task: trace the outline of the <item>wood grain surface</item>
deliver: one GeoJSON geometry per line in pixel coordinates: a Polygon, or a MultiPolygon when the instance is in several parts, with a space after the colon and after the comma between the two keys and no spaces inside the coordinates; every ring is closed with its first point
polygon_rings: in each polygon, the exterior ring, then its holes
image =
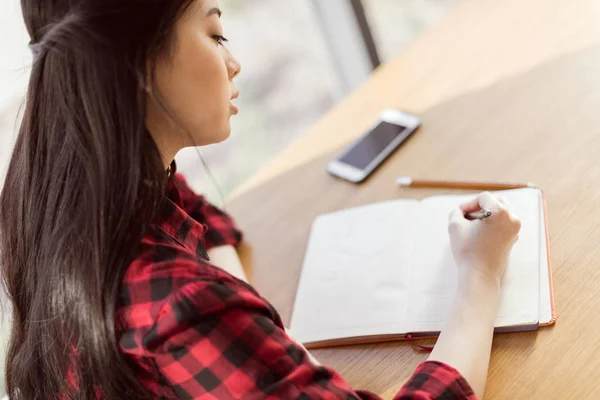
{"type": "MultiPolygon", "coordinates": [[[[555,326],[535,332],[496,335],[485,399],[595,399],[600,375],[600,86],[600,3],[592,0],[552,1],[532,0],[467,0],[399,57],[378,70],[371,80],[328,114],[230,198],[227,205],[246,233],[247,243],[240,252],[254,286],[274,304],[288,323],[311,224],[318,214],[367,203],[403,197],[417,198],[442,193],[438,190],[398,188],[394,181],[399,175],[430,179],[533,182],[546,190],[558,322],[555,326]],[[417,113],[422,119],[422,128],[363,185],[353,185],[326,175],[325,165],[387,106],[417,113]]],[[[419,363],[428,357],[406,342],[363,345],[313,351],[318,360],[337,369],[353,387],[370,390],[390,399],[419,363]]]]}

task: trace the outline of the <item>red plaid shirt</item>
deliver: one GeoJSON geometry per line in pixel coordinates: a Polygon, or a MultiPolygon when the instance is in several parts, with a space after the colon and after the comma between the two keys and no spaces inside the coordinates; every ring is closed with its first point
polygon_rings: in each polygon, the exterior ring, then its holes
{"type": "MultiPolygon", "coordinates": [[[[224,399],[259,398],[284,399],[377,399],[372,393],[352,390],[336,371],[312,363],[303,348],[289,338],[278,312],[250,286],[211,264],[206,253],[207,248],[224,245],[237,245],[241,239],[241,234],[230,217],[193,192],[179,174],[170,179],[168,200],[157,221],[150,229],[140,245],[138,255],[127,270],[123,280],[116,324],[122,351],[130,361],[144,386],[159,399],[224,399]]],[[[455,369],[437,362],[427,362],[420,365],[413,376],[397,395],[396,399],[476,399],[471,388],[455,369]]]]}

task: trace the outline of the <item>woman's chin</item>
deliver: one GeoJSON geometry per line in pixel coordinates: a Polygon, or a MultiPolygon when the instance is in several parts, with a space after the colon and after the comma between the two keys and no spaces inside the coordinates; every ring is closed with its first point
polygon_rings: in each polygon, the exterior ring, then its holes
{"type": "Polygon", "coordinates": [[[218,132],[220,133],[215,134],[215,136],[211,138],[212,140],[208,143],[206,144],[215,144],[220,143],[225,141],[230,137],[231,133],[231,127],[229,121],[228,121],[225,127],[218,132]]]}

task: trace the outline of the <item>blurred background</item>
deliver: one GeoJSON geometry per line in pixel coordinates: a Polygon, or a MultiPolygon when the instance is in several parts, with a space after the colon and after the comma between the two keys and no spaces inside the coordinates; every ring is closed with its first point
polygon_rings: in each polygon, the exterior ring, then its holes
{"type": "MultiPolygon", "coordinates": [[[[232,138],[224,143],[201,149],[202,156],[215,178],[213,183],[194,149],[183,150],[177,157],[179,167],[187,176],[193,187],[219,204],[222,200],[219,191],[226,196],[297,136],[355,88],[363,83],[378,65],[394,57],[428,27],[458,4],[459,0],[221,0],[220,5],[224,12],[223,23],[230,48],[242,63],[243,71],[237,82],[242,95],[236,102],[241,108],[241,114],[233,119],[232,138]]],[[[32,57],[27,46],[29,38],[22,21],[19,0],[1,0],[0,5],[0,186],[3,180],[18,127],[18,114],[23,102],[32,57]]],[[[8,330],[7,313],[0,313],[0,362],[4,352],[3,345],[8,330]]],[[[3,394],[3,379],[0,379],[0,398],[3,394]]],[[[3,362],[0,363],[0,376],[3,376],[3,362]]]]}
{"type": "MultiPolygon", "coordinates": [[[[378,64],[395,56],[429,26],[458,4],[459,0],[287,0],[221,0],[220,5],[224,12],[223,23],[230,48],[242,63],[243,71],[237,81],[242,96],[236,101],[242,112],[234,119],[231,139],[224,143],[204,148],[200,151],[215,178],[216,185],[208,176],[194,149],[183,150],[177,157],[179,167],[187,176],[194,188],[207,194],[212,201],[221,202],[217,187],[227,196],[242,182],[352,90],[366,80],[378,64]]],[[[0,185],[3,179],[18,125],[18,113],[23,101],[31,59],[27,45],[29,38],[24,28],[18,0],[1,0],[0,5],[0,185]]]]}

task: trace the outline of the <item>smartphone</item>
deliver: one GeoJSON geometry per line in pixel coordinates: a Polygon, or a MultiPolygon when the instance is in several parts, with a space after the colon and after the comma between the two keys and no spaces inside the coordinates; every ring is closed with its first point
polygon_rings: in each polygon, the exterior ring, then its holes
{"type": "Polygon", "coordinates": [[[420,120],[417,116],[398,110],[389,109],[383,111],[378,119],[367,132],[363,135],[337,158],[329,163],[327,169],[331,174],[354,183],[362,182],[396,149],[411,136],[420,125],[420,120]]]}

